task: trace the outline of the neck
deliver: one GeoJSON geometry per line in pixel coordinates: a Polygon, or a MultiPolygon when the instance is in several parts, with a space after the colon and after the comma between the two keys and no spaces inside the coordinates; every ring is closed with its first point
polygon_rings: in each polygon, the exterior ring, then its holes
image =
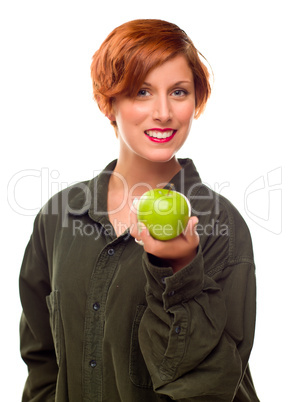
{"type": "Polygon", "coordinates": [[[134,195],[141,195],[150,188],[163,187],[172,179],[172,177],[180,171],[181,167],[176,157],[174,157],[168,161],[164,162],[154,162],[135,156],[135,157],[123,159],[124,158],[119,158],[114,171],[116,174],[111,177],[115,185],[119,184],[119,185],[123,186],[123,180],[129,189],[135,188],[134,195]]]}

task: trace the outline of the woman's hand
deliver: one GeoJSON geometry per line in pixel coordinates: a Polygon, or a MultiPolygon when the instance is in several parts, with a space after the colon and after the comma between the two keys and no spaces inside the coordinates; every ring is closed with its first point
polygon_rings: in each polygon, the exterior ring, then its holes
{"type": "Polygon", "coordinates": [[[131,210],[130,217],[130,233],[137,241],[141,241],[145,251],[165,261],[173,268],[174,272],[177,272],[191,262],[197,254],[197,250],[199,243],[199,236],[196,231],[195,227],[198,222],[198,218],[194,216],[190,218],[186,228],[179,236],[173,239],[165,241],[156,240],[150,235],[148,230],[144,224],[137,221],[137,217],[135,211],[131,210]]]}

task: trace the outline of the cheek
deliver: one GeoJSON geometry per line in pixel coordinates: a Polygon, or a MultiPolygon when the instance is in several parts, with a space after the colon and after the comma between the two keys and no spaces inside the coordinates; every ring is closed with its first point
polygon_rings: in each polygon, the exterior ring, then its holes
{"type": "Polygon", "coordinates": [[[122,110],[119,116],[123,123],[123,124],[136,126],[142,123],[146,117],[147,116],[147,112],[143,108],[135,106],[134,106],[129,107],[124,109],[126,110],[122,110]]]}
{"type": "Polygon", "coordinates": [[[195,109],[194,105],[188,105],[184,107],[179,109],[178,116],[179,120],[185,124],[186,123],[190,123],[194,117],[195,113],[195,109]]]}
{"type": "Polygon", "coordinates": [[[138,125],[142,123],[147,117],[149,112],[148,108],[144,104],[140,104],[138,105],[134,105],[133,109],[132,107],[131,110],[131,114],[130,114],[132,122],[135,124],[133,125],[138,125]]]}

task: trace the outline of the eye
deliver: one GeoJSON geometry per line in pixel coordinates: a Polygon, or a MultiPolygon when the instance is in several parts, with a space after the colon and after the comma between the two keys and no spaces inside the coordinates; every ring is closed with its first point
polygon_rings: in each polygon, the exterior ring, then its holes
{"type": "Polygon", "coordinates": [[[188,93],[188,91],[181,89],[177,89],[171,93],[173,94],[171,95],[179,97],[186,96],[188,93]]]}
{"type": "Polygon", "coordinates": [[[150,95],[150,93],[145,89],[140,89],[137,95],[137,97],[145,97],[150,95]]]}

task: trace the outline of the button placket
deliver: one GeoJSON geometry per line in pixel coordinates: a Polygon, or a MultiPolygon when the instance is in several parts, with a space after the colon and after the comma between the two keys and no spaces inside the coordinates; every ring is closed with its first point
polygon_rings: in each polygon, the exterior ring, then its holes
{"type": "Polygon", "coordinates": [[[110,284],[118,263],[118,258],[124,247],[121,243],[111,244],[108,243],[102,250],[95,264],[94,270],[90,281],[89,296],[90,301],[89,305],[89,311],[87,311],[87,324],[85,334],[85,356],[86,364],[84,368],[84,374],[85,378],[93,378],[93,381],[89,380],[84,382],[84,394],[89,400],[88,396],[97,400],[101,400],[102,366],[102,340],[104,325],[104,314],[101,313],[105,308],[107,295],[105,290],[109,288],[110,284]]]}

